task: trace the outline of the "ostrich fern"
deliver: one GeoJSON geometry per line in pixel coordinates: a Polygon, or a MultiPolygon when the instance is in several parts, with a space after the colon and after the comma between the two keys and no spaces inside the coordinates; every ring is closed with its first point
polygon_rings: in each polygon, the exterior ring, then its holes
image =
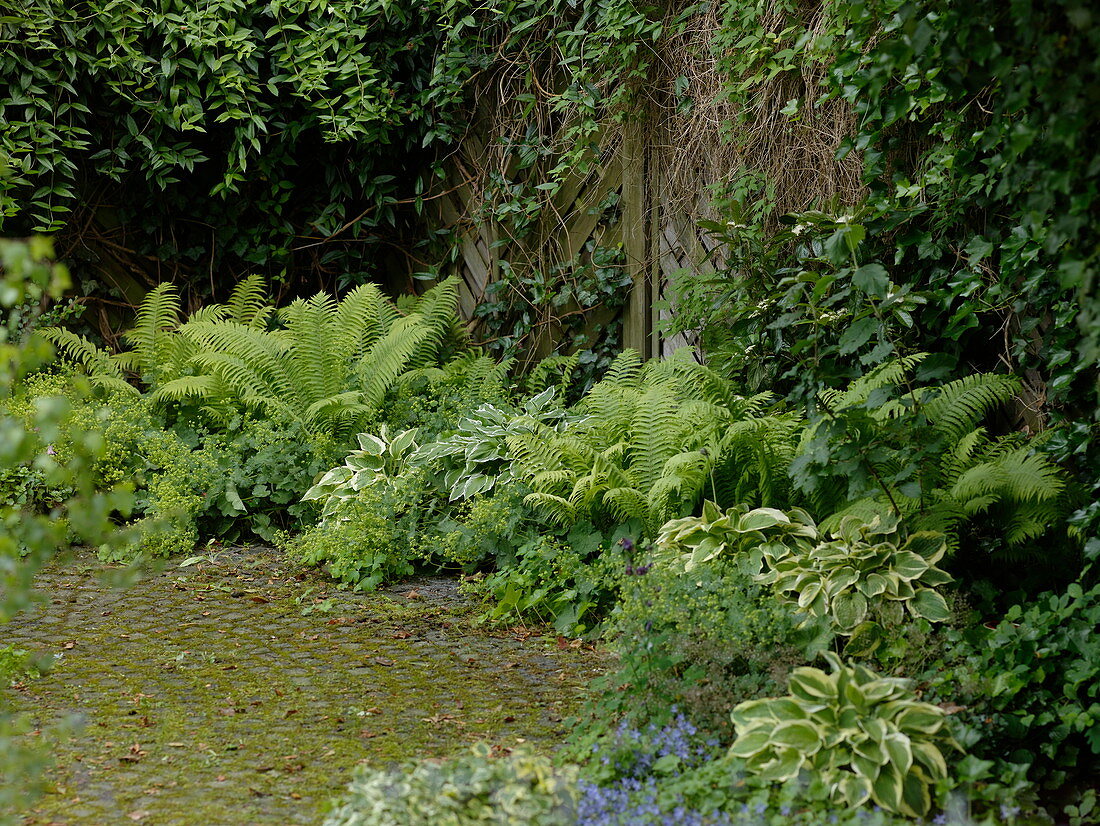
{"type": "Polygon", "coordinates": [[[110,355],[70,332],[54,328],[46,334],[61,351],[84,366],[98,385],[121,388],[128,374],[137,374],[150,390],[154,403],[192,405],[217,422],[242,409],[299,422],[314,431],[350,432],[380,407],[387,392],[406,372],[436,366],[446,343],[455,336],[457,284],[452,278],[431,289],[405,315],[373,285],[361,285],[339,301],[323,293],[296,301],[276,311],[266,298],[260,279],[253,277],[240,283],[226,304],[205,307],[180,324],[180,301],[170,284],[152,290],[139,311],[135,326],[123,336],[130,349],[110,355]]]}
{"type": "MultiPolygon", "coordinates": [[[[552,522],[563,525],[586,519],[600,525],[638,519],[647,535],[654,537],[662,524],[693,509],[708,488],[713,488],[719,467],[727,478],[742,481],[753,475],[750,468],[738,466],[736,451],[751,439],[767,444],[793,441],[793,428],[782,419],[758,415],[768,406],[768,397],[743,398],[735,395],[727,382],[705,367],[680,358],[645,363],[630,350],[616,359],[606,375],[573,410],[578,419],[562,433],[546,426],[508,437],[508,445],[514,458],[513,474],[526,480],[533,491],[525,501],[552,522]]],[[[772,458],[771,474],[781,477],[789,447],[772,458]]]]}
{"type": "MultiPolygon", "coordinates": [[[[945,532],[953,549],[958,545],[958,532],[963,523],[983,514],[996,512],[1007,545],[1012,546],[1037,537],[1062,513],[1065,483],[1057,466],[1033,450],[1035,445],[1019,433],[993,437],[979,423],[997,409],[1011,400],[1020,387],[1017,379],[1006,375],[976,374],[937,387],[909,385],[903,394],[873,407],[868,405],[874,393],[895,390],[922,357],[915,356],[885,365],[854,382],[844,392],[834,392],[822,400],[836,416],[855,408],[865,408],[872,427],[890,435],[892,450],[878,453],[873,469],[881,481],[899,477],[915,456],[920,456],[915,488],[885,483],[881,491],[839,505],[829,496],[839,487],[824,485],[810,494],[815,506],[834,513],[822,523],[823,530],[835,530],[848,515],[866,519],[892,512],[905,518],[912,529],[945,532]]],[[[806,429],[799,452],[810,449],[817,425],[806,429]]]]}

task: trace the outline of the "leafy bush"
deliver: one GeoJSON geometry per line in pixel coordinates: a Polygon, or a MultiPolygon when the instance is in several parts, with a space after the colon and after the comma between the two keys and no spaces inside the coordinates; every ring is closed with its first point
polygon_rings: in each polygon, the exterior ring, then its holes
{"type": "MultiPolygon", "coordinates": [[[[572,410],[581,417],[562,432],[541,425],[528,434],[511,435],[507,440],[515,459],[513,472],[534,490],[526,501],[550,523],[565,526],[587,520],[603,530],[634,518],[641,521],[644,535],[654,536],[665,521],[693,510],[708,484],[714,485],[714,472],[740,443],[767,443],[766,431],[787,432],[780,421],[758,415],[768,399],[761,397],[746,399],[735,395],[730,385],[709,370],[683,358],[645,363],[631,350],[618,357],[605,376],[572,410]],[[738,426],[755,419],[752,427],[738,426]]],[[[782,453],[775,453],[770,461],[784,467],[782,453]]],[[[757,469],[745,465],[739,474],[752,476],[757,469]]]]}
{"type": "Polygon", "coordinates": [[[937,386],[918,386],[912,374],[927,357],[920,355],[883,364],[841,391],[821,394],[822,415],[806,430],[791,472],[797,485],[808,495],[820,514],[833,514],[822,522],[827,530],[835,529],[846,515],[855,514],[869,520],[874,513],[901,515],[914,529],[946,532],[952,549],[957,548],[959,531],[967,523],[988,514],[986,529],[1002,538],[1001,545],[1018,545],[1041,535],[1065,515],[1064,475],[1033,443],[1017,434],[992,438],[980,422],[1012,398],[1020,383],[1010,376],[978,374],[937,386]]]}
{"type": "Polygon", "coordinates": [[[426,444],[410,458],[413,463],[440,467],[443,489],[448,492],[450,501],[462,500],[492,491],[497,486],[506,486],[511,483],[513,455],[508,443],[509,437],[532,433],[537,427],[560,433],[566,426],[566,413],[555,404],[555,388],[549,388],[523,402],[517,410],[506,410],[491,404],[484,404],[458,422],[456,433],[426,444]]]}
{"type": "Polygon", "coordinates": [[[422,761],[409,763],[399,769],[360,768],[349,786],[346,799],[325,821],[325,826],[471,826],[475,824],[538,824],[542,826],[571,826],[575,821],[576,767],[556,767],[546,758],[522,750],[494,757],[487,746],[477,745],[469,752],[445,761],[422,761]]]}
{"type": "Polygon", "coordinates": [[[359,590],[370,590],[383,583],[410,575],[414,572],[413,560],[422,554],[420,537],[429,514],[420,507],[425,492],[424,481],[420,474],[406,474],[396,478],[379,478],[360,490],[355,497],[347,500],[338,512],[320,524],[293,538],[281,537],[278,543],[295,557],[310,565],[322,564],[334,578],[359,590]]]}
{"type": "Polygon", "coordinates": [[[1053,791],[1069,792],[1077,781],[1091,782],[1100,764],[1100,640],[1095,632],[1100,625],[1100,584],[1089,588],[1077,581],[1060,593],[1046,593],[1024,605],[1013,605],[992,630],[980,624],[957,636],[954,651],[943,661],[936,663],[925,675],[936,695],[965,707],[959,714],[969,722],[975,741],[969,747],[975,754],[999,761],[1032,765],[1031,776],[1053,791]]]}
{"type": "Polygon", "coordinates": [[[326,434],[311,433],[300,422],[258,419],[244,416],[231,419],[217,433],[197,435],[199,451],[209,456],[217,468],[206,490],[198,520],[199,535],[230,542],[247,540],[254,536],[270,542],[279,531],[299,530],[313,523],[317,517],[316,505],[301,502],[302,493],[320,472],[330,467],[344,451],[344,446],[326,434]]]}
{"type": "Polygon", "coordinates": [[[745,505],[738,505],[723,512],[709,499],[703,505],[702,514],[669,521],[663,525],[656,541],[659,552],[682,556],[683,568],[690,572],[698,566],[722,557],[733,559],[750,551],[770,543],[775,543],[781,548],[786,546],[782,543],[796,541],[800,537],[816,537],[813,520],[803,511],[796,509],[788,514],[772,508],[760,508],[749,510],[745,505]]]}
{"type": "Polygon", "coordinates": [[[811,521],[805,534],[796,534],[789,543],[771,542],[756,549],[751,556],[763,563],[764,571],[755,575],[758,582],[770,584],[778,594],[812,616],[828,616],[839,634],[848,635],[871,630],[864,624],[869,616],[893,616],[898,624],[903,607],[910,615],[941,623],[951,617],[946,602],[934,587],[953,581],[949,575],[935,566],[947,550],[944,535],[932,532],[919,532],[908,535],[902,543],[898,519],[877,517],[868,524],[855,517],[847,517],[831,540],[821,536],[811,521]]]}
{"type": "Polygon", "coordinates": [[[469,589],[494,604],[483,616],[484,620],[495,623],[520,623],[531,620],[550,624],[562,634],[579,635],[591,632],[604,618],[616,601],[623,563],[617,541],[620,535],[630,531],[629,526],[606,536],[587,523],[581,522],[559,537],[532,531],[514,552],[505,552],[498,557],[496,570],[480,580],[471,581],[469,589]]]}
{"type": "Polygon", "coordinates": [[[597,720],[614,720],[624,716],[643,729],[651,723],[666,724],[675,707],[693,724],[721,738],[730,736],[729,709],[740,701],[775,693],[783,687],[788,672],[828,641],[821,628],[798,628],[798,619],[766,589],[754,583],[730,560],[716,559],[685,573],[681,566],[660,562],[645,564],[635,559],[625,571],[620,604],[611,616],[612,647],[619,656],[619,665],[601,681],[605,692],[592,702],[597,720]]]}
{"type": "Polygon", "coordinates": [[[334,518],[360,496],[360,492],[376,483],[397,477],[411,454],[417,449],[415,429],[406,430],[391,437],[384,424],[379,435],[360,433],[357,438],[361,448],[348,454],[343,465],[332,468],[322,475],[302,496],[302,502],[314,501],[321,505],[322,521],[334,518]]]}
{"type": "Polygon", "coordinates": [[[919,817],[931,809],[936,783],[949,775],[942,749],[956,745],[945,728],[946,720],[944,709],[917,699],[908,680],[878,676],[861,665],[845,666],[835,654],[825,653],[834,671],[831,675],[812,667],[797,668],[790,674],[788,697],[745,701],[733,709],[732,718],[738,734],[729,754],[745,759],[746,768],[763,780],[778,782],[790,780],[806,769],[826,783],[835,801],[855,809],[871,799],[885,810],[919,817]]]}

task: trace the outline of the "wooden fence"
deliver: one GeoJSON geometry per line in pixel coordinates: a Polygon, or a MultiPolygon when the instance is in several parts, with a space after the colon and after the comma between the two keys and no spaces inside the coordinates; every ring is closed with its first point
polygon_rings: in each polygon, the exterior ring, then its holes
{"type": "Polygon", "coordinates": [[[669,147],[662,142],[659,131],[642,121],[625,123],[602,134],[598,143],[599,163],[586,173],[570,177],[545,205],[523,237],[516,239],[486,212],[491,198],[484,169],[493,136],[484,129],[474,129],[451,159],[449,177],[443,194],[436,199],[436,221],[456,232],[460,253],[454,270],[462,279],[461,311],[468,320],[486,298],[489,286],[500,279],[503,267],[549,273],[587,264],[595,247],[621,249],[621,260],[630,276],[629,296],[620,312],[574,306],[543,313],[535,322],[537,333],[526,349],[538,357],[554,350],[562,313],[583,314],[593,332],[622,316],[622,344],[649,356],[664,354],[691,343],[685,336],[668,337],[662,330],[662,321],[669,313],[659,308],[676,302],[668,287],[674,273],[681,270],[696,274],[713,271],[709,258],[715,246],[697,226],[705,198],[702,190],[693,209],[670,205],[664,189],[667,179],[663,162],[669,147]]]}

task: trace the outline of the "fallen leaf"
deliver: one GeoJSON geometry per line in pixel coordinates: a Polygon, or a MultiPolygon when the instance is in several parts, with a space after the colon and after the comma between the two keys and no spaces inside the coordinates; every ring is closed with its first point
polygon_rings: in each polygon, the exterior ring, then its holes
{"type": "Polygon", "coordinates": [[[411,633],[404,630],[400,630],[393,633],[393,638],[398,639],[406,639],[410,637],[411,633]]]}
{"type": "Polygon", "coordinates": [[[149,812],[145,810],[137,810],[128,814],[129,819],[135,821],[139,821],[143,819],[149,815],[149,812]]]}
{"type": "Polygon", "coordinates": [[[411,600],[416,599],[421,599],[423,598],[419,591],[415,590],[412,590],[403,595],[407,598],[411,600]]]}
{"type": "Polygon", "coordinates": [[[395,665],[395,663],[393,660],[383,657],[378,656],[373,658],[373,662],[378,665],[389,667],[395,665]]]}

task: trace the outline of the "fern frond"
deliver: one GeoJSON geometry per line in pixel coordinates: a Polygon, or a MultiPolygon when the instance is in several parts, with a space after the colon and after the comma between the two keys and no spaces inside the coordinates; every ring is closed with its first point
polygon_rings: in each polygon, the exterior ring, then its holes
{"type": "Polygon", "coordinates": [[[118,358],[101,349],[87,339],[66,329],[58,327],[46,327],[37,332],[63,355],[70,360],[82,366],[91,377],[102,381],[121,382],[126,385],[130,393],[138,393],[137,389],[127,384],[118,358]]]}
{"type": "Polygon", "coordinates": [[[833,409],[841,409],[865,403],[873,391],[896,386],[902,382],[906,374],[910,372],[926,358],[927,354],[921,353],[899,358],[882,364],[850,383],[846,390],[830,395],[833,409]]]}
{"type": "Polygon", "coordinates": [[[563,527],[575,524],[577,517],[575,510],[568,500],[558,496],[535,492],[524,497],[524,504],[542,513],[554,523],[563,527]]]}
{"type": "Polygon", "coordinates": [[[599,384],[615,385],[621,387],[637,387],[640,381],[644,362],[641,356],[636,350],[626,349],[614,359],[603,378],[599,384]]]}
{"type": "Polygon", "coordinates": [[[957,441],[973,431],[981,420],[993,409],[1010,401],[1019,389],[1019,380],[1012,376],[992,374],[974,374],[948,383],[937,389],[934,397],[924,403],[924,413],[936,429],[951,441],[957,441]]]}
{"type": "Polygon", "coordinates": [[[407,317],[397,321],[384,338],[375,343],[368,353],[361,358],[355,369],[363,394],[363,403],[376,409],[380,406],[385,395],[395,383],[399,375],[410,368],[420,347],[432,337],[432,331],[421,323],[417,317],[407,317]]]}
{"type": "Polygon", "coordinates": [[[133,349],[139,369],[153,381],[157,379],[158,368],[170,360],[169,354],[166,350],[169,341],[179,326],[181,309],[179,294],[173,285],[166,283],[157,286],[147,294],[137,313],[134,327],[123,334],[123,338],[133,349]]]}
{"type": "MultiPolygon", "coordinates": [[[[271,315],[274,311],[270,304],[262,275],[253,274],[240,281],[224,306],[224,319],[255,329],[264,329],[271,315]]],[[[197,320],[193,315],[190,320],[197,320]]]]}

